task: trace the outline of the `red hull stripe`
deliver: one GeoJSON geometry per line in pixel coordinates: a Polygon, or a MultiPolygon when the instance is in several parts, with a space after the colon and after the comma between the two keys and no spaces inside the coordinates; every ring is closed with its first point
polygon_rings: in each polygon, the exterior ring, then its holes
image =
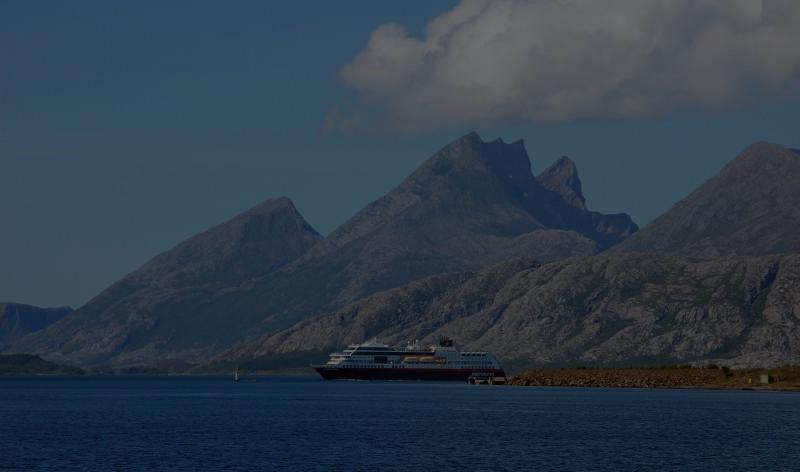
{"type": "Polygon", "coordinates": [[[341,379],[372,380],[442,380],[465,381],[472,375],[504,377],[506,373],[501,369],[415,369],[411,368],[393,369],[363,368],[343,368],[319,366],[313,367],[321,377],[326,380],[341,379]]]}

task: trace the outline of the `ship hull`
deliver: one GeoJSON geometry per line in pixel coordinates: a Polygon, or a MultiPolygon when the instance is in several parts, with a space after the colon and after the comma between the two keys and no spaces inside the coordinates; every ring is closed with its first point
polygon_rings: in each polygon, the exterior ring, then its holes
{"type": "Polygon", "coordinates": [[[418,368],[356,368],[321,366],[313,366],[316,372],[325,380],[417,380],[444,381],[461,381],[465,382],[471,377],[506,377],[503,369],[474,369],[418,368]]]}

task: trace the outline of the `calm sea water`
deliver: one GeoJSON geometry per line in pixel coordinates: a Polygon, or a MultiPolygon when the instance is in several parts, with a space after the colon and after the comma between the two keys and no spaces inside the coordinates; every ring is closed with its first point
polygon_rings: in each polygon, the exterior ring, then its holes
{"type": "Polygon", "coordinates": [[[599,470],[603,471],[692,470],[800,470],[800,394],[729,391],[547,388],[471,386],[458,383],[377,382],[324,382],[311,377],[247,379],[238,383],[222,378],[155,378],[112,377],[106,378],[0,378],[0,470],[175,470],[330,470],[403,471],[452,470],[599,470]]]}

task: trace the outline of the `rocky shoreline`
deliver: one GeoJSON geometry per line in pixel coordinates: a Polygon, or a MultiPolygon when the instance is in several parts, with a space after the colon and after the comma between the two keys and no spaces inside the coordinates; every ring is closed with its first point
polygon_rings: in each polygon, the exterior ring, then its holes
{"type": "Polygon", "coordinates": [[[600,387],[611,388],[695,388],[773,390],[787,390],[800,391],[800,366],[790,366],[774,369],[756,369],[736,370],[714,367],[670,367],[602,369],[598,368],[533,369],[524,372],[512,378],[508,384],[518,386],[600,387]]]}

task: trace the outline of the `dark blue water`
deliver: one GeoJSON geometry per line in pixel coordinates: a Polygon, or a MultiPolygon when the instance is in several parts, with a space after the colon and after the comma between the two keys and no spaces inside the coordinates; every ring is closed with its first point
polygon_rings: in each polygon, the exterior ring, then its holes
{"type": "Polygon", "coordinates": [[[645,471],[650,470],[800,470],[800,394],[730,391],[543,388],[472,386],[459,383],[369,382],[325,382],[312,378],[267,378],[234,383],[229,379],[203,378],[10,378],[0,379],[0,470],[177,470],[321,470],[416,471],[440,469],[645,471]]]}

